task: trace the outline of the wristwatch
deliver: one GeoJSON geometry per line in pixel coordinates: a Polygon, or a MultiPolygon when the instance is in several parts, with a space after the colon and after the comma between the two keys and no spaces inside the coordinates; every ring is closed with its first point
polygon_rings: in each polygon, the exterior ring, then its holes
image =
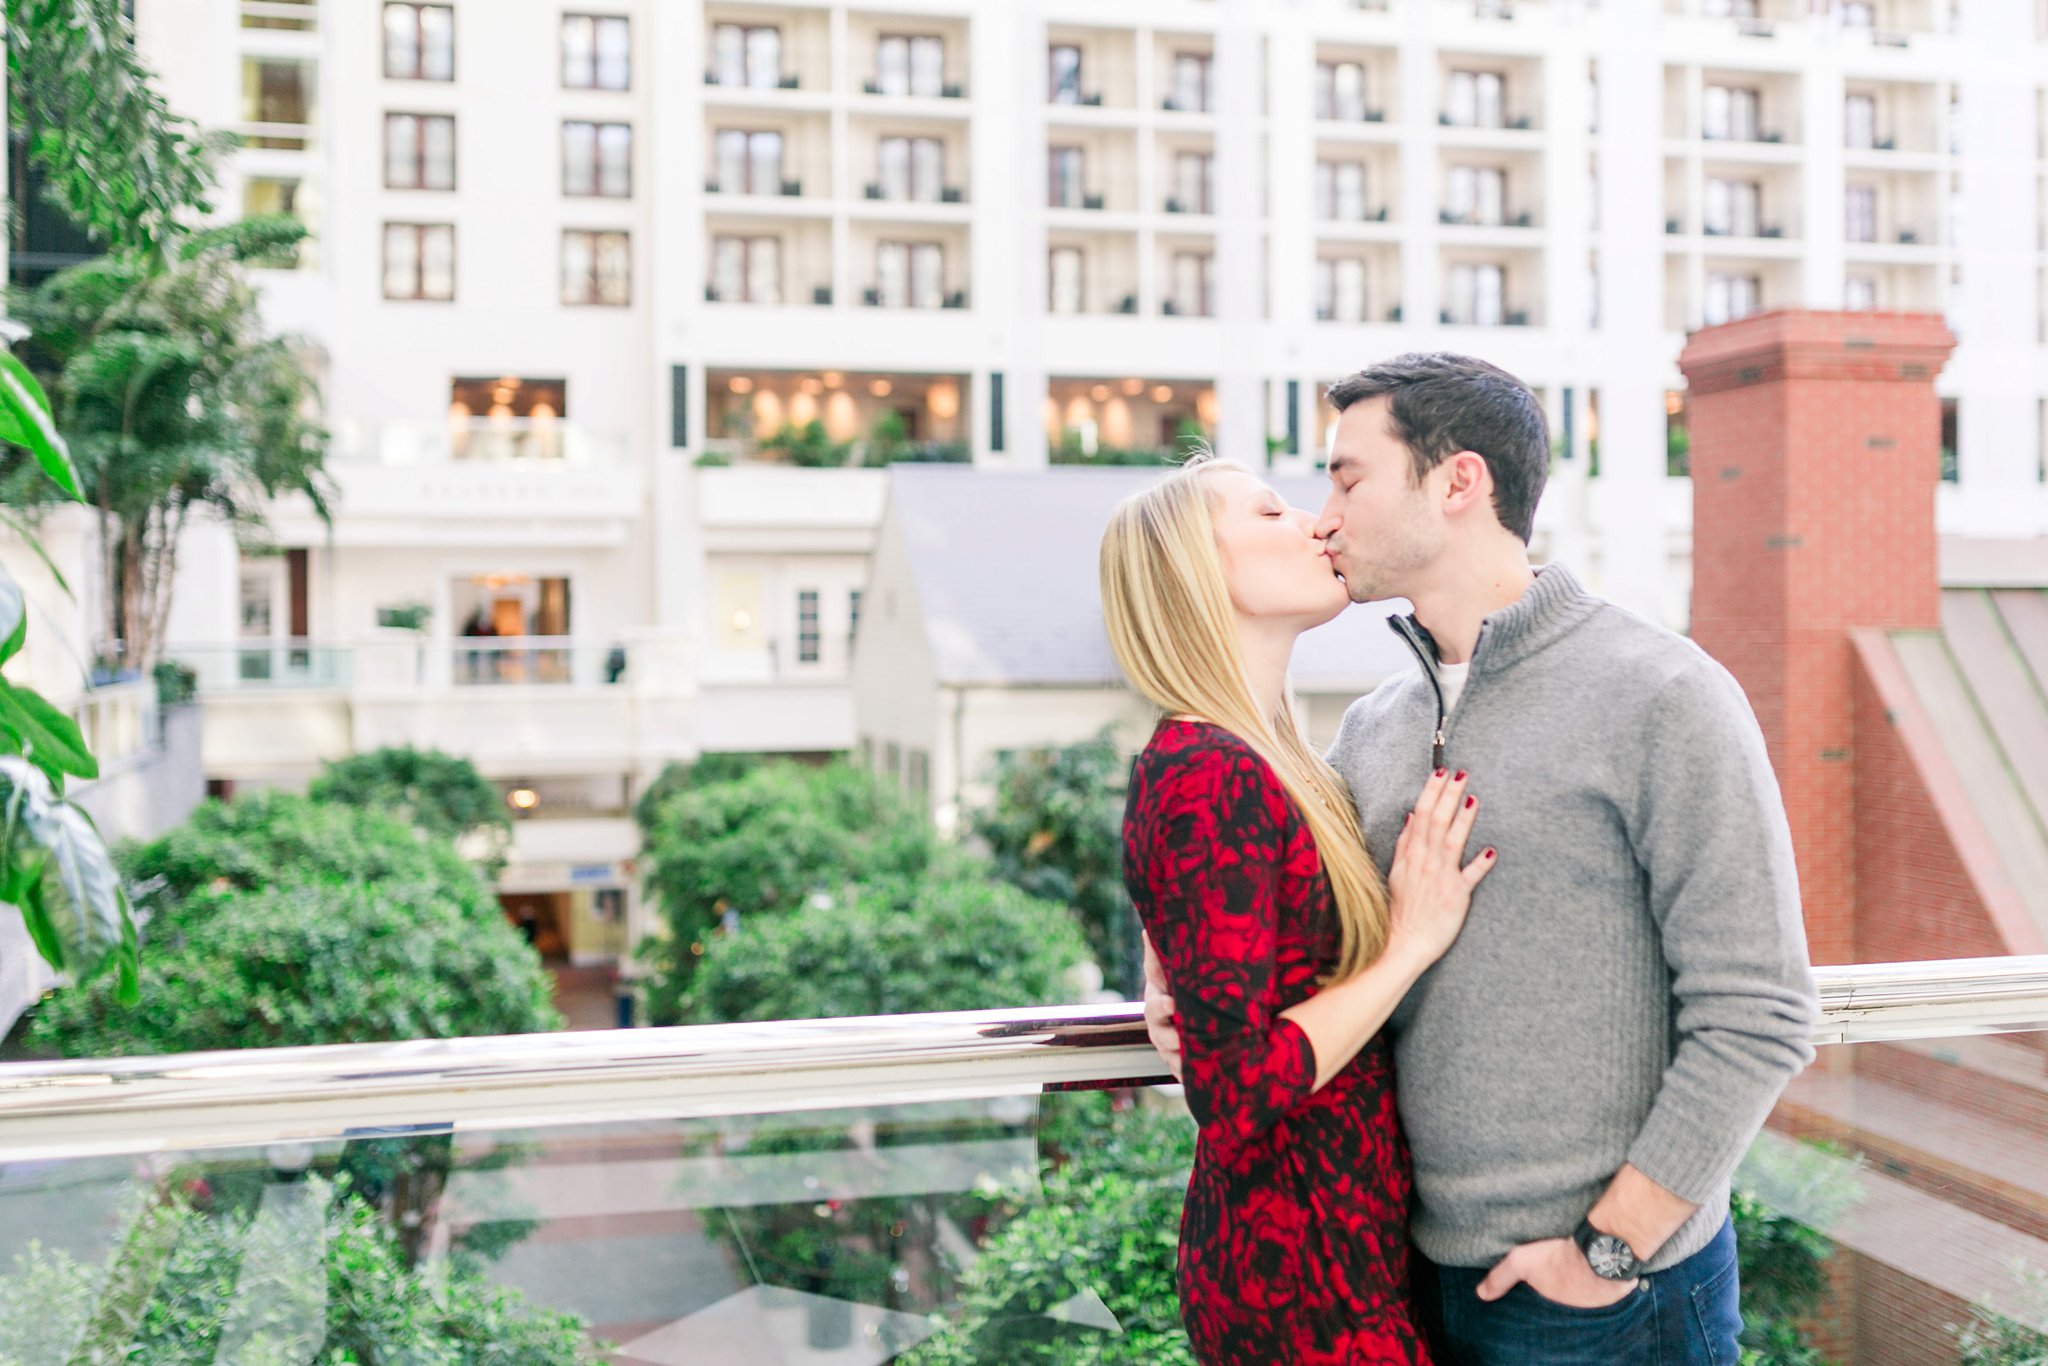
{"type": "Polygon", "coordinates": [[[1581,1222],[1573,1236],[1573,1240],[1581,1250],[1595,1274],[1610,1281],[1627,1281],[1641,1276],[1642,1267],[1631,1246],[1622,1238],[1602,1232],[1594,1227],[1588,1219],[1581,1222]]]}

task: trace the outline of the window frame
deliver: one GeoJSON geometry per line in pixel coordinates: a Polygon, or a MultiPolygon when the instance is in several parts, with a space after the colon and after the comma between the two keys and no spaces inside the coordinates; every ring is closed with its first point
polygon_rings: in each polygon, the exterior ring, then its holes
{"type": "Polygon", "coordinates": [[[633,89],[635,73],[631,17],[627,15],[598,13],[589,11],[563,11],[558,29],[558,49],[560,88],[618,93],[628,93],[633,89]],[[602,68],[598,35],[603,25],[613,23],[623,25],[626,31],[625,66],[624,84],[614,86],[602,83],[599,74],[602,68]],[[567,46],[569,25],[577,20],[591,24],[590,82],[586,84],[570,81],[567,46]]]}
{"type": "Polygon", "coordinates": [[[561,268],[558,273],[562,287],[560,301],[562,307],[631,308],[633,301],[633,267],[630,229],[566,227],[561,230],[561,268]],[[626,264],[624,298],[616,300],[600,298],[602,277],[598,264],[601,239],[618,238],[624,242],[626,264]],[[588,238],[590,247],[590,266],[586,282],[590,287],[587,297],[571,298],[568,291],[567,257],[569,242],[572,237],[588,238]]]}
{"type": "Polygon", "coordinates": [[[382,224],[380,277],[382,296],[386,301],[399,302],[450,303],[455,301],[457,290],[458,258],[455,225],[451,223],[425,223],[409,221],[387,221],[382,224]],[[449,289],[445,296],[425,293],[424,286],[426,277],[424,244],[425,234],[430,231],[444,231],[448,234],[449,254],[449,289]],[[393,230],[411,230],[414,243],[413,272],[414,292],[407,294],[391,293],[390,246],[393,230]]]}
{"type": "Polygon", "coordinates": [[[627,120],[603,120],[584,118],[569,118],[561,120],[560,169],[561,195],[566,198],[588,198],[630,201],[634,195],[634,147],[633,124],[627,120]],[[615,194],[604,189],[604,130],[621,127],[626,131],[625,188],[615,194]],[[586,126],[591,129],[590,189],[575,189],[570,185],[569,144],[570,129],[586,126]]]}
{"type": "Polygon", "coordinates": [[[455,114],[394,110],[386,110],[382,169],[384,189],[433,193],[455,193],[460,185],[459,125],[455,114]],[[415,120],[412,156],[414,184],[396,184],[391,179],[391,152],[394,120],[403,118],[415,120]],[[445,121],[450,129],[449,144],[448,183],[444,185],[428,185],[427,129],[430,122],[445,121]]]}
{"type": "Polygon", "coordinates": [[[432,0],[387,0],[379,9],[380,31],[380,67],[383,79],[426,82],[433,84],[455,83],[459,73],[458,54],[455,30],[455,8],[451,3],[436,3],[432,0]],[[423,74],[426,48],[421,20],[422,12],[431,9],[447,11],[449,27],[448,75],[444,77],[423,74]],[[388,14],[393,9],[412,10],[414,33],[414,70],[410,73],[394,72],[391,67],[388,39],[388,14]]]}

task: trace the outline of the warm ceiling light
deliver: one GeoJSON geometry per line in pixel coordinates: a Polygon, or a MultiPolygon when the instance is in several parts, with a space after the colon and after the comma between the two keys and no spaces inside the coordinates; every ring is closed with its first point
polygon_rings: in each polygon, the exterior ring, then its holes
{"type": "Polygon", "coordinates": [[[1214,428],[1217,419],[1218,405],[1214,389],[1205,389],[1198,394],[1196,401],[1197,414],[1204,425],[1214,428]]]}
{"type": "Polygon", "coordinates": [[[747,394],[753,390],[754,384],[751,378],[744,376],[735,376],[728,382],[730,391],[736,394],[747,394]]]}
{"type": "Polygon", "coordinates": [[[821,394],[824,386],[818,378],[812,377],[806,377],[800,381],[799,387],[802,393],[813,396],[821,394]]]}
{"type": "Polygon", "coordinates": [[[1144,382],[1140,379],[1133,377],[1122,381],[1121,390],[1127,396],[1134,397],[1140,394],[1144,388],[1144,382]]]}
{"type": "Polygon", "coordinates": [[[1106,384],[1095,384],[1090,391],[1090,397],[1097,402],[1102,402],[1107,400],[1110,394],[1110,387],[1106,384]]]}
{"type": "Polygon", "coordinates": [[[749,631],[753,623],[751,612],[745,608],[734,609],[731,619],[732,628],[737,632],[745,632],[749,631]]]}
{"type": "Polygon", "coordinates": [[[886,379],[877,379],[872,381],[869,387],[871,394],[879,398],[888,396],[892,393],[893,387],[890,381],[886,379]]]}
{"type": "Polygon", "coordinates": [[[960,402],[959,388],[951,381],[942,381],[932,385],[928,390],[926,396],[927,407],[934,417],[943,421],[952,419],[958,414],[960,402]]]}
{"type": "Polygon", "coordinates": [[[827,371],[822,374],[821,378],[825,388],[838,389],[844,382],[844,376],[838,371],[827,371]]]}
{"type": "Polygon", "coordinates": [[[1173,397],[1173,392],[1170,386],[1162,384],[1152,388],[1150,396],[1155,403],[1168,403],[1173,397]]]}
{"type": "Polygon", "coordinates": [[[531,787],[520,787],[512,790],[507,797],[513,807],[523,811],[532,810],[539,804],[539,794],[531,787]]]}
{"type": "Polygon", "coordinates": [[[1674,416],[1682,411],[1684,404],[1684,397],[1681,391],[1666,391],[1666,406],[1667,414],[1674,416]]]}
{"type": "Polygon", "coordinates": [[[498,382],[500,386],[516,389],[521,385],[521,379],[514,377],[507,376],[501,377],[498,382]]]}

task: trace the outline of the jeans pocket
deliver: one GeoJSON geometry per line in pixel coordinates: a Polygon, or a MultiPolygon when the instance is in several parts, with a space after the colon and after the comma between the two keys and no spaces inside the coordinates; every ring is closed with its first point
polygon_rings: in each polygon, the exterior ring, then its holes
{"type": "Polygon", "coordinates": [[[1649,1296],[1644,1282],[1639,1281],[1625,1295],[1608,1305],[1589,1307],[1567,1305],[1543,1295],[1525,1282],[1519,1284],[1509,1293],[1522,1292],[1533,1303],[1556,1315],[1567,1316],[1589,1321],[1623,1317],[1649,1296]]]}
{"type": "Polygon", "coordinates": [[[1724,1266],[1692,1288],[1690,1296],[1696,1325],[1702,1337],[1703,1355],[1698,1358],[1712,1366],[1736,1366],[1740,1358],[1739,1338],[1743,1327],[1740,1306],[1738,1263],[1731,1254],[1724,1266]]]}

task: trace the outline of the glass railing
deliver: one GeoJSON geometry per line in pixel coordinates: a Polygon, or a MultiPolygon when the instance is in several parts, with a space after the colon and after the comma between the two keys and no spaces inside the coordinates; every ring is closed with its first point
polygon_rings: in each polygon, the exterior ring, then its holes
{"type": "MultiPolygon", "coordinates": [[[[1146,1043],[1136,1006],[1117,1005],[23,1064],[0,1066],[0,1361],[323,1361],[699,1363],[902,1362],[911,1365],[1183,1361],[1173,1283],[1174,1243],[1195,1129],[1146,1043]]],[[[1782,1361],[1915,1361],[2023,1362],[2048,1343],[2048,1309],[2031,1282],[2048,1264],[2048,1033],[2048,965],[2042,958],[1825,970],[1821,1061],[1794,1084],[1742,1169],[1737,1207],[1750,1331],[1782,1361]]]]}
{"type": "Polygon", "coordinates": [[[193,670],[197,687],[202,694],[248,690],[344,688],[353,680],[353,651],[348,648],[319,644],[303,639],[276,639],[224,644],[201,644],[172,647],[169,657],[193,670]]]}

